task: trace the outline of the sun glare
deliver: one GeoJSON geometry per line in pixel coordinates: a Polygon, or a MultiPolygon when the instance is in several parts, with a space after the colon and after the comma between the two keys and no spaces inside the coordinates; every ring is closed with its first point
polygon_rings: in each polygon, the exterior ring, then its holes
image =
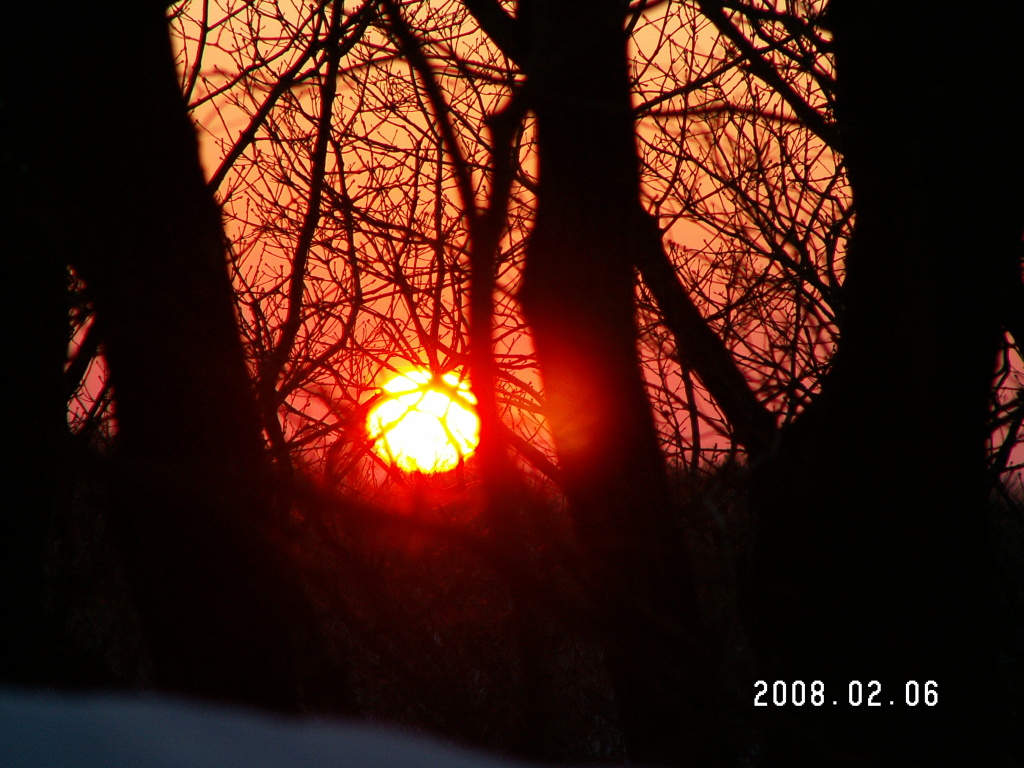
{"type": "Polygon", "coordinates": [[[479,438],[479,421],[474,408],[476,401],[466,381],[460,381],[456,374],[448,373],[439,378],[424,370],[414,370],[395,376],[383,386],[380,401],[370,410],[367,420],[367,428],[377,454],[407,472],[437,473],[453,469],[476,449],[479,438]]]}

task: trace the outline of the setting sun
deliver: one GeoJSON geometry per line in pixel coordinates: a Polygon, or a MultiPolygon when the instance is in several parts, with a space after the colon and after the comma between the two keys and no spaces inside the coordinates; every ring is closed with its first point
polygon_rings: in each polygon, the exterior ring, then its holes
{"type": "Polygon", "coordinates": [[[461,381],[453,372],[437,378],[426,370],[414,370],[395,376],[383,386],[381,400],[370,410],[367,420],[368,433],[374,441],[374,451],[383,458],[392,462],[404,471],[432,473],[451,470],[475,450],[479,437],[479,421],[474,408],[476,401],[466,381],[461,381]]]}

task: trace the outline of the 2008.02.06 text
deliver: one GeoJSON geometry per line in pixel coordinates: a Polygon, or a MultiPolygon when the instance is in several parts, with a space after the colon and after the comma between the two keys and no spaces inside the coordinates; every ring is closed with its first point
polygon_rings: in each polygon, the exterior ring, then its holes
{"type": "Polygon", "coordinates": [[[754,707],[807,706],[829,706],[874,707],[903,705],[911,707],[924,706],[932,707],[938,704],[938,682],[931,680],[922,682],[911,680],[906,682],[901,697],[884,696],[881,683],[875,679],[864,683],[858,680],[850,681],[844,696],[838,697],[826,695],[825,682],[816,680],[808,683],[799,680],[790,682],[778,680],[771,683],[759,679],[755,684],[754,707]]]}

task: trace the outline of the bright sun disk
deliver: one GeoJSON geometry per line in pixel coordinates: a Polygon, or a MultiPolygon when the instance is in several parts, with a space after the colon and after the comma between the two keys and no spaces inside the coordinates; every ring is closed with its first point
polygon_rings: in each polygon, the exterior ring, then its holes
{"type": "Polygon", "coordinates": [[[373,449],[380,456],[408,472],[436,473],[454,469],[460,461],[475,451],[479,438],[479,421],[474,408],[476,401],[466,381],[460,381],[455,373],[444,374],[439,380],[426,370],[412,370],[394,377],[383,386],[380,401],[370,410],[367,420],[368,434],[374,441],[373,449]]]}

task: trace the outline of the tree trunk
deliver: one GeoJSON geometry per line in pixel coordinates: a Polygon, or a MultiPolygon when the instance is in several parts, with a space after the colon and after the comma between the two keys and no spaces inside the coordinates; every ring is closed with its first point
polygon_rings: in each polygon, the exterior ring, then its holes
{"type": "Polygon", "coordinates": [[[533,336],[544,385],[546,413],[558,453],[564,488],[587,565],[630,752],[639,761],[674,763],[689,759],[711,760],[702,750],[697,703],[708,687],[698,681],[699,653],[705,650],[694,620],[692,587],[672,510],[665,470],[638,361],[635,316],[635,235],[646,215],[639,202],[639,175],[623,27],[627,5],[619,1],[521,3],[517,21],[531,33],[525,66],[532,109],[536,113],[540,172],[535,225],[528,241],[521,299],[533,336]]]}
{"type": "MultiPolygon", "coordinates": [[[[839,126],[857,211],[844,288],[845,315],[834,365],[819,398],[787,434],[779,457],[760,466],[755,502],[760,511],[759,552],[750,583],[753,631],[764,677],[771,680],[825,680],[839,705],[804,709],[796,715],[841,749],[881,765],[996,765],[998,739],[1008,705],[996,680],[993,590],[987,548],[986,420],[1001,324],[1001,305],[1020,271],[1015,256],[1024,226],[1019,181],[1024,168],[1013,112],[1021,102],[1020,66],[1010,34],[1017,24],[942,14],[927,4],[833,3],[829,12],[836,39],[839,126]],[[846,706],[849,681],[882,682],[882,708],[846,706]],[[904,704],[905,684],[936,680],[940,704],[934,708],[904,704]]],[[[775,765],[820,765],[821,752],[805,734],[780,725],[772,744],[775,765]]]]}
{"type": "Polygon", "coordinates": [[[286,562],[286,541],[269,537],[281,527],[271,517],[271,491],[255,407],[235,317],[218,210],[207,190],[198,161],[197,144],[177,84],[166,19],[159,3],[129,3],[108,14],[79,3],[52,13],[30,5],[19,8],[18,26],[34,42],[38,30],[45,30],[47,49],[21,51],[35,78],[19,84],[14,96],[25,115],[25,156],[49,196],[39,200],[69,249],[67,257],[84,279],[104,332],[105,352],[115,399],[117,434],[110,513],[124,555],[157,685],[196,694],[287,708],[299,706],[301,679],[298,656],[311,651],[313,620],[306,597],[286,562]]]}
{"type": "MultiPolygon", "coordinates": [[[[3,211],[6,275],[13,299],[5,303],[10,379],[18,393],[10,408],[7,501],[0,516],[0,568],[7,626],[0,649],[0,680],[21,685],[77,681],[82,670],[75,670],[58,632],[43,612],[46,540],[56,512],[67,496],[69,441],[64,373],[68,347],[69,325],[68,271],[54,243],[41,242],[40,235],[52,225],[39,201],[49,193],[23,154],[24,147],[16,140],[28,119],[5,99],[1,118],[9,132],[0,170],[5,188],[3,211]]],[[[6,73],[14,72],[6,55],[0,65],[6,73]]]]}

